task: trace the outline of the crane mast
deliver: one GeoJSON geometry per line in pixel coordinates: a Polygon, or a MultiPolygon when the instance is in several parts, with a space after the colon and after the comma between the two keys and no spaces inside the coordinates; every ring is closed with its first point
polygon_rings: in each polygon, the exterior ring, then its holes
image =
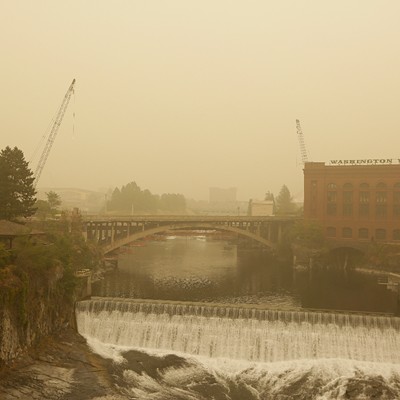
{"type": "Polygon", "coordinates": [[[58,111],[53,124],[43,151],[42,153],[34,174],[35,176],[35,180],[34,184],[35,188],[40,178],[42,172],[45,165],[51,149],[64,116],[68,106],[71,97],[74,92],[75,79],[74,78],[66,93],[63,100],[61,105],[58,111]]]}
{"type": "Polygon", "coordinates": [[[308,155],[307,150],[305,145],[304,136],[301,127],[300,122],[297,118],[296,121],[297,135],[298,137],[302,162],[304,165],[307,161],[308,163],[308,155]]]}

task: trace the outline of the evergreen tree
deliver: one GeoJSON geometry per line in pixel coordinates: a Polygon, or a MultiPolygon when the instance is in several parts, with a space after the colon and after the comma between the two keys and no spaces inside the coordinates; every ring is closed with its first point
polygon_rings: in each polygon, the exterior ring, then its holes
{"type": "Polygon", "coordinates": [[[267,201],[272,201],[273,205],[273,214],[277,213],[276,212],[276,208],[274,194],[268,190],[265,195],[264,200],[267,201]]]}
{"type": "Polygon", "coordinates": [[[44,200],[37,200],[35,204],[36,212],[36,216],[42,219],[46,219],[47,215],[51,213],[50,207],[48,202],[44,200]]]}
{"type": "Polygon", "coordinates": [[[272,194],[269,190],[267,193],[266,191],[265,197],[265,201],[273,201],[273,203],[275,199],[274,198],[273,192],[272,194]]]}
{"type": "Polygon", "coordinates": [[[48,205],[49,203],[50,212],[53,214],[55,214],[59,207],[61,206],[62,202],[60,196],[60,195],[53,191],[49,191],[51,192],[46,192],[47,200],[48,205]]]}
{"type": "Polygon", "coordinates": [[[35,196],[36,192],[33,184],[34,182],[33,172],[28,168],[28,163],[25,159],[22,151],[16,147],[12,149],[8,146],[0,152],[0,219],[12,220],[21,217],[28,217],[34,214],[36,210],[34,206],[36,201],[35,196]]]}
{"type": "Polygon", "coordinates": [[[278,215],[286,215],[295,213],[296,206],[295,205],[289,190],[286,185],[283,185],[278,196],[275,199],[275,214],[278,215]]]}

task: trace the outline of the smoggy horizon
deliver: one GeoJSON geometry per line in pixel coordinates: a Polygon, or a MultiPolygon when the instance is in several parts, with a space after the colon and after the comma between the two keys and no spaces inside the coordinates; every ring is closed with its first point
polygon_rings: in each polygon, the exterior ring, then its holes
{"type": "Polygon", "coordinates": [[[6,1],[0,6],[0,29],[3,53],[0,81],[2,87],[0,148],[18,146],[26,156],[34,171],[44,145],[44,138],[72,80],[76,77],[75,94],[71,100],[37,187],[67,187],[94,190],[114,189],[132,181],[154,193],[181,193],[188,198],[208,200],[209,187],[236,187],[238,200],[261,199],[268,190],[276,194],[285,183],[296,200],[303,198],[303,174],[295,120],[300,120],[310,161],[381,159],[398,159],[398,95],[400,87],[400,26],[398,22],[400,3],[394,0],[378,2],[371,0],[325,3],[314,0],[269,2],[211,1],[196,3],[181,0],[161,1],[73,1],[67,3],[6,1]]]}

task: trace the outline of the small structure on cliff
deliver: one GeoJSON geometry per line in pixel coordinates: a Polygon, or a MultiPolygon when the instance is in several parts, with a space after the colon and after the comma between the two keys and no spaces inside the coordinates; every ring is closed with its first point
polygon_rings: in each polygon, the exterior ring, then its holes
{"type": "Polygon", "coordinates": [[[26,236],[41,235],[44,233],[39,231],[31,229],[21,224],[20,224],[5,220],[0,220],[0,242],[4,243],[10,250],[12,247],[13,240],[17,237],[26,236]]]}

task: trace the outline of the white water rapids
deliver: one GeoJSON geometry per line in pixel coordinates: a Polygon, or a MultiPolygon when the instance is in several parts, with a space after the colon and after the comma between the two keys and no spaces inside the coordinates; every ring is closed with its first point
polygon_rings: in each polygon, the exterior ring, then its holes
{"type": "Polygon", "coordinates": [[[121,346],[178,352],[191,355],[261,362],[271,362],[301,359],[340,358],[352,360],[400,363],[400,348],[399,319],[382,316],[366,316],[293,311],[277,311],[208,306],[199,306],[143,303],[130,301],[98,299],[79,303],[77,307],[77,320],[79,332],[85,337],[94,338],[101,342],[121,346]],[[220,316],[224,315],[236,315],[236,318],[220,316]]]}
{"type": "MultiPolygon", "coordinates": [[[[161,304],[135,300],[98,298],[78,303],[76,309],[77,326],[80,333],[103,354],[107,354],[106,348],[113,348],[119,355],[131,349],[141,350],[154,355],[176,354],[184,358],[190,365],[169,368],[157,374],[157,378],[126,369],[123,375],[127,385],[131,385],[136,398],[181,399],[175,392],[184,381],[189,387],[200,373],[203,384],[206,375],[213,371],[211,375],[221,387],[233,393],[240,380],[248,392],[239,399],[264,399],[286,384],[293,388],[296,382],[304,381],[301,387],[306,398],[370,398],[367,384],[359,385],[360,379],[373,382],[372,387],[380,387],[379,398],[400,398],[400,319],[388,316],[268,310],[210,305],[161,304]],[[357,376],[356,396],[348,396],[348,387],[357,376]],[[164,397],[145,397],[155,391],[164,397]]],[[[181,398],[201,399],[191,391],[181,398]]]]}

